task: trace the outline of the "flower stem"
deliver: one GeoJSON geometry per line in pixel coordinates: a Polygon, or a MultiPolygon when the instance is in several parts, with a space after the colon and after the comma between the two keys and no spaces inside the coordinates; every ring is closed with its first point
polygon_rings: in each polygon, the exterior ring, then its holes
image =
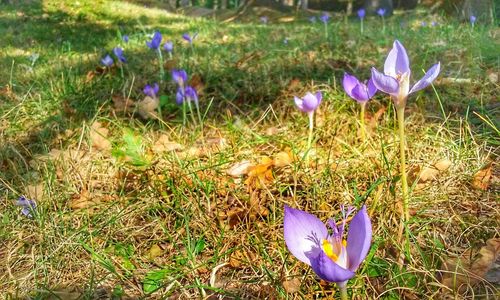
{"type": "Polygon", "coordinates": [[[339,285],[340,294],[341,300],[348,300],[347,287],[346,285],[341,286],[339,285]]]}
{"type": "Polygon", "coordinates": [[[314,121],[314,112],[312,112],[308,114],[309,118],[309,133],[308,140],[307,149],[310,150],[312,146],[313,137],[314,121]]]}
{"type": "Polygon", "coordinates": [[[382,16],[383,30],[382,28],[383,32],[384,34],[385,32],[385,20],[384,16],[382,16]]]}
{"type": "Polygon", "coordinates": [[[405,222],[409,220],[409,208],[408,210],[409,203],[408,186],[406,170],[405,142],[405,138],[404,115],[404,111],[405,107],[403,106],[397,106],[396,111],[397,109],[398,127],[399,136],[400,144],[400,169],[402,184],[402,190],[403,210],[405,222]]]}
{"type": "Polygon", "coordinates": [[[325,34],[326,39],[328,40],[328,29],[326,21],[324,24],[325,34]]]}
{"type": "Polygon", "coordinates": [[[360,29],[362,35],[364,31],[363,21],[363,18],[361,18],[360,23],[361,26],[360,29]]]}
{"type": "Polygon", "coordinates": [[[164,83],[163,82],[165,75],[163,63],[163,58],[162,53],[159,47],[157,50],[160,68],[160,83],[164,83]]]}
{"type": "Polygon", "coordinates": [[[363,102],[362,104],[361,102],[360,120],[361,132],[362,142],[365,143],[366,141],[366,135],[365,118],[365,114],[366,102],[363,102]]]}

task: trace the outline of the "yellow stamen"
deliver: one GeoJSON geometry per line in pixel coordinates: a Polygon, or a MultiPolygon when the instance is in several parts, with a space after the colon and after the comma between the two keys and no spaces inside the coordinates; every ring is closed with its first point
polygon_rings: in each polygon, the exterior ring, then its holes
{"type": "Polygon", "coordinates": [[[342,244],[345,248],[347,245],[347,244],[346,240],[342,240],[342,244]]]}
{"type": "Polygon", "coordinates": [[[331,259],[335,262],[338,260],[338,256],[335,252],[334,254],[333,245],[331,244],[327,240],[323,240],[322,243],[322,247],[325,254],[331,259]]]}

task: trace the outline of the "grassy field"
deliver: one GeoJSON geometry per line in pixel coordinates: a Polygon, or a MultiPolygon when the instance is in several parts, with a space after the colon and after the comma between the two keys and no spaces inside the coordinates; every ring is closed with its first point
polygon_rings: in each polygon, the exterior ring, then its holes
{"type": "Polygon", "coordinates": [[[362,35],[358,20],[333,15],[326,32],[322,23],[311,23],[305,15],[286,15],[263,9],[249,9],[243,18],[227,22],[169,14],[159,8],[118,1],[43,1],[29,0],[0,5],[0,299],[164,299],[310,299],[339,297],[335,286],[319,280],[309,268],[289,254],[283,239],[283,210],[284,204],[314,213],[324,220],[338,215],[340,204],[367,205],[373,225],[373,245],[367,258],[347,287],[353,299],[494,299],[499,296],[499,278],[483,277],[499,255],[499,182],[498,178],[500,33],[498,27],[463,23],[419,10],[385,19],[385,29],[379,18],[366,18],[362,35]],[[368,140],[363,142],[359,136],[358,105],[343,92],[341,81],[344,71],[368,79],[372,65],[380,70],[395,38],[401,41],[409,52],[414,81],[439,60],[443,70],[433,86],[410,97],[406,112],[408,169],[411,186],[409,233],[409,250],[400,241],[400,182],[395,115],[388,97],[379,92],[367,107],[368,140]],[[156,29],[175,44],[172,60],[164,53],[165,69],[185,68],[199,93],[203,127],[196,118],[183,125],[182,111],[175,103],[175,84],[167,80],[160,85],[162,118],[144,120],[129,103],[143,100],[143,86],[160,81],[157,55],[145,43],[156,29]],[[323,102],[317,114],[314,146],[306,157],[307,119],[293,104],[293,97],[317,90],[323,91],[323,102]],[[100,68],[101,58],[120,44],[128,61],[122,68],[100,68]],[[38,203],[30,219],[15,203],[22,194],[38,203]],[[198,34],[191,48],[180,36],[185,33],[198,34]],[[271,17],[267,25],[258,21],[262,14],[271,17]],[[130,36],[127,44],[121,36],[130,36]]]}

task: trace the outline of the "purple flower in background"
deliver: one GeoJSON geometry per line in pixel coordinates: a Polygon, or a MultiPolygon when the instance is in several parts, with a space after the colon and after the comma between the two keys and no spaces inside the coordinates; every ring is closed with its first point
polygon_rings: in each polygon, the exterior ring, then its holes
{"type": "Polygon", "coordinates": [[[316,16],[311,16],[310,18],[309,16],[309,21],[312,23],[316,23],[317,20],[316,16]]]}
{"type": "Polygon", "coordinates": [[[342,219],[340,225],[336,224],[335,220],[331,219],[327,222],[328,226],[331,230],[330,234],[326,225],[315,216],[303,211],[285,206],[284,211],[284,237],[288,250],[299,260],[312,267],[313,271],[322,279],[326,281],[338,283],[343,285],[354,276],[356,271],[369,252],[372,235],[372,226],[365,206],[352,218],[347,234],[347,240],[343,238],[348,216],[353,213],[353,208],[349,208],[342,212],[342,219]]]}
{"type": "Polygon", "coordinates": [[[124,35],[123,34],[122,39],[125,43],[128,43],[129,41],[129,36],[128,35],[124,35]]]}
{"type": "Polygon", "coordinates": [[[439,24],[435,21],[432,21],[431,24],[432,27],[434,27],[438,25],[439,24]]]}
{"type": "Polygon", "coordinates": [[[366,13],[365,9],[362,8],[358,10],[357,13],[359,19],[364,19],[366,14],[366,13]]]}
{"type": "Polygon", "coordinates": [[[283,42],[286,46],[287,44],[288,46],[289,40],[288,38],[284,38],[283,42]]]}
{"type": "Polygon", "coordinates": [[[143,88],[143,93],[148,96],[152,98],[156,98],[157,95],[159,91],[159,87],[158,83],[156,83],[152,86],[148,85],[150,84],[145,85],[144,90],[143,88]]]}
{"type": "Polygon", "coordinates": [[[469,18],[470,23],[473,25],[474,25],[477,19],[476,16],[473,15],[472,14],[469,18]]]}
{"type": "Polygon", "coordinates": [[[427,25],[428,24],[424,21],[421,22],[421,27],[426,27],[427,25]]]}
{"type": "Polygon", "coordinates": [[[266,24],[268,23],[269,19],[267,16],[264,16],[260,17],[260,19],[261,23],[266,24]]]}
{"type": "Polygon", "coordinates": [[[356,101],[361,104],[366,102],[372,98],[376,94],[377,90],[372,80],[373,79],[369,79],[367,83],[363,83],[359,81],[356,77],[349,74],[345,72],[342,83],[345,91],[350,97],[356,101]]]}
{"type": "Polygon", "coordinates": [[[113,61],[112,57],[108,54],[103,58],[102,57],[101,62],[104,66],[109,67],[112,65],[114,61],[113,61]]]}
{"type": "Polygon", "coordinates": [[[167,41],[166,43],[165,41],[164,47],[163,47],[165,51],[169,52],[170,54],[173,50],[173,42],[171,41],[167,41]]]}
{"type": "Polygon", "coordinates": [[[114,55],[118,58],[118,60],[122,62],[122,63],[126,63],[127,61],[123,54],[123,49],[119,47],[115,47],[113,50],[114,55]]]}
{"type": "Polygon", "coordinates": [[[183,87],[184,87],[187,82],[187,74],[185,70],[181,69],[179,70],[176,69],[172,70],[172,78],[174,82],[182,88],[183,87]]]}
{"type": "Polygon", "coordinates": [[[179,105],[187,101],[187,102],[192,101],[196,103],[197,105],[198,101],[198,96],[196,91],[193,87],[189,86],[186,86],[184,90],[180,87],[179,87],[176,94],[176,103],[179,105]]]}
{"type": "Polygon", "coordinates": [[[301,98],[294,96],[294,99],[295,103],[299,110],[306,113],[311,114],[318,108],[320,104],[322,99],[322,95],[320,91],[319,91],[314,95],[309,92],[301,99],[301,98]]]}
{"type": "Polygon", "coordinates": [[[16,201],[15,205],[18,206],[22,207],[21,213],[25,216],[32,218],[34,213],[36,213],[36,202],[33,200],[27,199],[26,197],[22,196],[16,201]]]}
{"type": "Polygon", "coordinates": [[[386,9],[384,8],[379,8],[376,12],[379,16],[384,17],[386,13],[386,9]]]}
{"type": "Polygon", "coordinates": [[[151,41],[146,41],[147,46],[151,49],[156,50],[160,47],[162,39],[162,35],[159,31],[155,31],[154,33],[151,41]]]}
{"type": "Polygon", "coordinates": [[[320,21],[324,23],[325,24],[327,24],[330,18],[330,16],[326,13],[325,13],[319,17],[320,21]]]}
{"type": "Polygon", "coordinates": [[[400,42],[397,40],[393,42],[393,46],[386,59],[384,66],[384,75],[372,67],[372,79],[375,86],[380,90],[392,96],[395,102],[396,107],[405,107],[407,96],[426,87],[431,84],[438,75],[440,71],[440,64],[439,62],[431,67],[420,80],[415,83],[410,90],[410,77],[411,71],[409,65],[409,59],[406,50],[400,42]]]}
{"type": "Polygon", "coordinates": [[[188,33],[184,33],[182,36],[182,38],[191,44],[192,44],[195,38],[197,37],[198,33],[196,33],[191,37],[188,33]]]}

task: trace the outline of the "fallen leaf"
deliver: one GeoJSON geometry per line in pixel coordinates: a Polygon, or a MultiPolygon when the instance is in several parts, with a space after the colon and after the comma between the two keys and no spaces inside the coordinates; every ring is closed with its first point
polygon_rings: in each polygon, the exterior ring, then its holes
{"type": "Polygon", "coordinates": [[[85,81],[84,82],[84,83],[88,83],[93,80],[94,76],[95,78],[96,72],[92,70],[88,72],[87,72],[85,81]]]}
{"type": "Polygon", "coordinates": [[[90,132],[90,139],[92,147],[98,150],[102,151],[106,151],[111,149],[111,144],[107,137],[108,137],[109,130],[106,128],[102,127],[101,123],[97,121],[96,121],[92,124],[90,132]]]}
{"type": "Polygon", "coordinates": [[[88,208],[97,204],[100,201],[96,201],[90,197],[88,190],[84,189],[78,194],[73,195],[69,205],[71,209],[81,209],[88,208]]]}
{"type": "Polygon", "coordinates": [[[159,105],[159,100],[157,97],[153,98],[148,96],[146,96],[143,100],[136,103],[137,111],[142,118],[146,119],[153,118],[157,118],[158,116],[157,109],[159,105]]]}
{"type": "Polygon", "coordinates": [[[485,246],[482,247],[477,255],[473,255],[472,251],[470,250],[465,251],[460,257],[455,258],[451,258],[444,262],[443,267],[444,271],[441,283],[454,290],[460,292],[466,289],[468,285],[473,285],[482,280],[500,255],[500,238],[492,238],[487,241],[485,246]]]}
{"type": "Polygon", "coordinates": [[[158,246],[157,244],[153,244],[149,250],[148,253],[148,258],[152,260],[157,257],[161,256],[163,253],[163,249],[158,246]]]}
{"type": "Polygon", "coordinates": [[[442,159],[436,163],[431,166],[425,167],[422,170],[419,175],[419,183],[423,183],[432,180],[436,179],[438,175],[442,172],[446,170],[450,167],[452,163],[447,159],[442,159]]]}
{"type": "Polygon", "coordinates": [[[263,157],[260,162],[260,163],[256,165],[249,168],[248,177],[244,183],[250,188],[254,187],[256,188],[260,188],[266,185],[267,182],[274,180],[272,172],[272,166],[274,165],[274,161],[268,157],[263,157]]]}
{"type": "Polygon", "coordinates": [[[162,134],[157,140],[154,145],[152,150],[159,153],[164,152],[168,152],[172,151],[183,150],[184,147],[180,144],[175,142],[170,141],[168,136],[164,134],[162,134]]]}
{"type": "Polygon", "coordinates": [[[489,186],[492,175],[492,171],[493,165],[491,161],[490,163],[485,166],[478,171],[474,176],[472,182],[472,187],[479,190],[487,190],[489,186]]]}
{"type": "Polygon", "coordinates": [[[25,191],[25,196],[29,199],[39,201],[43,198],[44,192],[43,188],[43,184],[39,183],[41,184],[34,185],[30,185],[26,186],[25,191]]]}
{"type": "Polygon", "coordinates": [[[367,114],[366,120],[368,125],[368,129],[373,130],[377,127],[382,116],[385,112],[387,108],[388,107],[384,106],[380,108],[373,114],[367,114]]]}
{"type": "Polygon", "coordinates": [[[122,95],[112,95],[112,100],[115,112],[122,112],[126,113],[128,111],[133,111],[133,110],[135,103],[134,101],[127,97],[123,97],[122,95]]]}
{"type": "Polygon", "coordinates": [[[198,95],[198,96],[203,94],[203,90],[205,85],[201,75],[197,74],[193,74],[191,77],[191,79],[189,81],[189,85],[195,89],[198,95]]]}
{"type": "Polygon", "coordinates": [[[225,172],[229,175],[233,177],[240,177],[240,176],[248,174],[249,170],[253,165],[250,161],[246,160],[244,160],[242,161],[234,164],[225,172]]]}
{"type": "Polygon", "coordinates": [[[283,167],[291,165],[293,162],[294,161],[293,154],[288,150],[289,151],[284,151],[277,153],[274,157],[274,166],[279,167],[283,167]]]}
{"type": "Polygon", "coordinates": [[[300,291],[301,284],[301,280],[297,277],[290,280],[287,280],[283,282],[283,287],[287,293],[295,293],[300,291]]]}

